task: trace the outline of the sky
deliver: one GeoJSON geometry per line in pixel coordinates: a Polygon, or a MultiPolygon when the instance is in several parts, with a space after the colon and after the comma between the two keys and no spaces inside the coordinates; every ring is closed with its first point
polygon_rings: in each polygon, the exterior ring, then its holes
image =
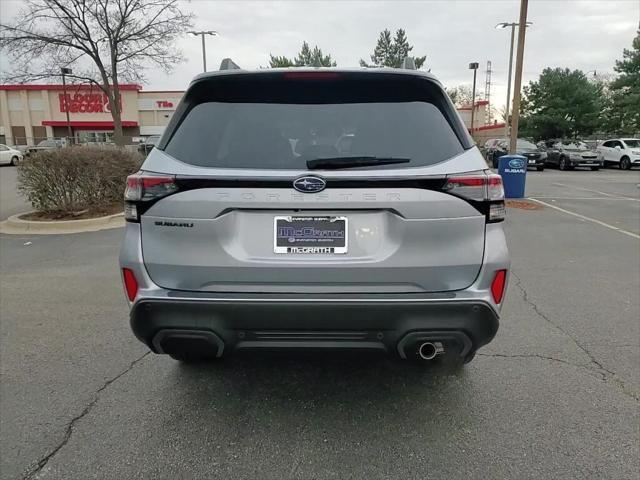
{"type": "MultiPolygon", "coordinates": [[[[520,0],[326,1],[237,1],[185,0],[182,4],[183,10],[195,13],[195,29],[200,30],[217,30],[221,36],[207,38],[207,61],[209,69],[217,69],[222,58],[229,57],[246,70],[268,65],[269,54],[295,56],[303,41],[317,45],[336,60],[339,67],[357,67],[361,58],[368,61],[381,30],[405,28],[415,56],[427,55],[425,66],[448,87],[472,83],[472,71],[468,70],[469,62],[479,62],[478,89],[484,93],[486,62],[491,61],[493,70],[491,88],[492,105],[499,110],[505,104],[509,48],[509,30],[494,29],[497,22],[518,22],[520,0]]],[[[629,48],[640,21],[640,0],[529,0],[528,20],[534,23],[527,31],[524,61],[523,83],[535,80],[544,67],[564,67],[612,74],[615,60],[621,58],[623,48],[629,48]]],[[[202,71],[201,39],[185,36],[178,41],[187,61],[170,74],[152,71],[148,74],[149,82],[142,87],[147,90],[180,90],[186,87],[191,78],[202,71]]],[[[0,0],[0,20],[5,21],[17,14],[22,0],[0,0]]],[[[0,70],[11,69],[6,59],[0,57],[0,70]]]]}

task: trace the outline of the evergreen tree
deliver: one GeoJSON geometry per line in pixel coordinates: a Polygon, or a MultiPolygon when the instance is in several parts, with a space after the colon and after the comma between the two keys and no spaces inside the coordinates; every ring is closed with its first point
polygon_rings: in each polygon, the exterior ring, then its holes
{"type": "Polygon", "coordinates": [[[597,130],[600,124],[600,113],[602,109],[602,84],[590,81],[582,71],[557,68],[545,68],[537,81],[531,82],[524,89],[524,97],[522,103],[522,111],[521,130],[523,136],[530,136],[536,139],[571,137],[576,137],[590,134],[597,130]]]}
{"type": "MultiPolygon", "coordinates": [[[[391,33],[387,28],[380,33],[377,44],[372,55],[370,56],[371,64],[368,64],[365,60],[360,60],[360,65],[365,67],[369,66],[401,68],[406,57],[408,57],[413,48],[409,43],[407,38],[406,33],[403,29],[398,29],[393,39],[391,33]]],[[[412,57],[418,70],[425,64],[426,56],[420,57],[412,57]]]]}
{"type": "Polygon", "coordinates": [[[605,119],[606,130],[623,134],[631,134],[640,132],[640,29],[633,40],[631,49],[623,49],[623,60],[617,60],[614,69],[619,75],[609,86],[610,94],[610,100],[605,119]]]}
{"type": "Polygon", "coordinates": [[[305,40],[302,45],[301,49],[296,58],[292,60],[284,56],[278,56],[270,55],[270,60],[269,64],[270,68],[293,67],[333,67],[337,66],[336,62],[332,59],[331,55],[325,55],[317,45],[312,50],[305,40]]]}

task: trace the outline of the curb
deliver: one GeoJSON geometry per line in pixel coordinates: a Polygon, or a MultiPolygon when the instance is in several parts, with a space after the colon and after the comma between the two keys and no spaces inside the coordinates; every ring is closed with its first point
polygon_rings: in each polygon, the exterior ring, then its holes
{"type": "Polygon", "coordinates": [[[125,225],[124,216],[123,212],[107,216],[88,219],[55,221],[33,221],[20,219],[19,216],[23,215],[31,212],[25,212],[16,215],[10,216],[7,220],[0,222],[0,233],[17,235],[22,234],[40,235],[63,234],[90,232],[122,227],[125,225]]]}

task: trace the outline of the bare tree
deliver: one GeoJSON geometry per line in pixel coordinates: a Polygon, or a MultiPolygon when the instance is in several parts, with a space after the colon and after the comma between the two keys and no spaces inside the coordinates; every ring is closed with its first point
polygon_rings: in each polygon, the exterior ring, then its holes
{"type": "MultiPolygon", "coordinates": [[[[470,85],[462,84],[447,88],[446,87],[446,91],[449,96],[454,104],[458,107],[466,106],[471,105],[472,101],[472,89],[470,85]]],[[[479,93],[476,93],[476,101],[480,99],[479,93]]]]}
{"type": "Polygon", "coordinates": [[[144,71],[150,67],[158,67],[169,73],[175,64],[184,60],[182,54],[175,46],[175,39],[192,26],[192,14],[184,14],[179,7],[178,0],[25,0],[25,6],[12,22],[0,22],[0,48],[11,61],[12,71],[5,75],[5,82],[30,82],[59,75],[62,67],[73,67],[73,74],[68,77],[95,85],[106,95],[114,124],[114,142],[120,145],[124,143],[121,116],[121,100],[119,82],[141,83],[145,81],[144,71]]]}

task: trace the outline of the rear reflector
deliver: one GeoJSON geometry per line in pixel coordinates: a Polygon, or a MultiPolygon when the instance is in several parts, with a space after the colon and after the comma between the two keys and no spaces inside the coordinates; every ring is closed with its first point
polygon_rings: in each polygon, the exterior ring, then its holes
{"type": "Polygon", "coordinates": [[[133,301],[136,297],[138,292],[138,283],[132,270],[126,268],[122,268],[123,276],[123,280],[126,293],[127,297],[129,301],[133,301]]]}
{"type": "Polygon", "coordinates": [[[496,304],[500,304],[503,298],[505,285],[506,281],[506,270],[498,270],[495,274],[491,287],[492,296],[496,304]]]}

